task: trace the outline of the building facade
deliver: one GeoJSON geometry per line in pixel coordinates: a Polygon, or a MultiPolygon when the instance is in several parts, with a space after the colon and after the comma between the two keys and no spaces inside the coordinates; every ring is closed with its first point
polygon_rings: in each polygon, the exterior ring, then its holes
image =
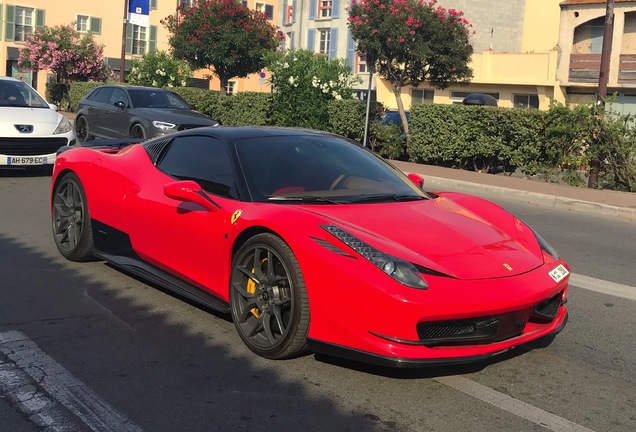
{"type": "Polygon", "coordinates": [[[140,57],[147,52],[155,50],[167,50],[168,31],[159,21],[169,15],[174,14],[179,0],[150,0],[149,27],[142,27],[130,24],[126,26],[126,35],[123,39],[123,19],[125,12],[126,0],[103,0],[95,1],[73,0],[58,0],[54,3],[50,0],[0,0],[0,75],[21,77],[34,86],[40,93],[44,94],[46,81],[56,79],[53,75],[44,71],[34,74],[27,72],[21,72],[18,68],[19,49],[24,45],[27,35],[39,27],[72,24],[81,32],[92,32],[97,42],[104,45],[104,54],[106,63],[117,73],[121,67],[121,54],[123,46],[127,65],[132,57],[140,57]]]}

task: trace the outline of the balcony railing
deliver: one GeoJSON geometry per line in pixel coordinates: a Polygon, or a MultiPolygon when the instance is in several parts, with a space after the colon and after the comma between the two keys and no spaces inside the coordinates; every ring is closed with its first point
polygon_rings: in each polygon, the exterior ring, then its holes
{"type": "Polygon", "coordinates": [[[570,54],[569,79],[570,82],[598,82],[599,78],[601,58],[601,54],[570,54]]]}
{"type": "Polygon", "coordinates": [[[619,69],[618,82],[620,84],[636,84],[636,54],[621,54],[620,57],[619,69]]]}

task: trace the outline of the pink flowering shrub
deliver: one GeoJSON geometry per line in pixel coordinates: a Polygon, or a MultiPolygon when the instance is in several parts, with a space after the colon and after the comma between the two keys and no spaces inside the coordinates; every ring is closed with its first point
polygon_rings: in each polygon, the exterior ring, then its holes
{"type": "Polygon", "coordinates": [[[436,0],[353,0],[349,10],[348,24],[360,54],[367,55],[367,61],[381,77],[390,82],[401,113],[407,141],[409,137],[408,127],[401,98],[401,89],[406,86],[417,86],[424,81],[435,87],[442,89],[456,84],[467,83],[472,76],[472,71],[468,66],[473,50],[469,40],[471,26],[460,11],[453,9],[445,9],[436,5],[436,0]]]}
{"type": "Polygon", "coordinates": [[[20,49],[19,62],[19,67],[24,70],[36,71],[43,70],[49,70],[57,75],[58,82],[67,84],[73,81],[104,81],[107,77],[107,69],[104,63],[103,46],[96,43],[90,33],[82,34],[75,30],[71,24],[39,28],[29,36],[25,46],[20,49]]]}
{"type": "Polygon", "coordinates": [[[208,0],[191,7],[184,3],[177,9],[177,14],[166,17],[162,22],[170,32],[169,41],[174,56],[189,62],[193,69],[211,69],[221,82],[220,92],[224,94],[228,81],[236,76],[240,78],[259,71],[264,67],[266,55],[276,51],[284,39],[282,32],[269,22],[263,13],[243,7],[240,2],[233,0],[208,0]]]}

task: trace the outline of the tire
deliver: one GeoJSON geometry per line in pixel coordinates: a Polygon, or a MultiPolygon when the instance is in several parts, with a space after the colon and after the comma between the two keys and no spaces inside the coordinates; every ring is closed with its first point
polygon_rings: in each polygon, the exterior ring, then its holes
{"type": "Polygon", "coordinates": [[[90,134],[90,130],[89,126],[88,121],[84,115],[77,117],[75,121],[75,129],[77,140],[81,143],[92,140],[94,138],[90,134]]]}
{"type": "Polygon", "coordinates": [[[79,262],[94,260],[93,251],[94,244],[91,223],[85,193],[81,182],[76,174],[71,172],[63,176],[57,183],[54,190],[52,200],[52,224],[55,243],[60,253],[68,260],[79,262]]]}
{"type": "Polygon", "coordinates": [[[141,124],[138,123],[133,125],[130,131],[130,137],[133,138],[142,139],[146,139],[147,135],[145,130],[141,124]]]}
{"type": "Polygon", "coordinates": [[[304,280],[298,263],[292,251],[284,241],[273,234],[263,233],[250,238],[239,250],[234,257],[230,282],[230,308],[233,321],[241,339],[255,353],[268,359],[283,359],[296,357],[308,352],[307,341],[310,315],[308,298],[304,280]]]}

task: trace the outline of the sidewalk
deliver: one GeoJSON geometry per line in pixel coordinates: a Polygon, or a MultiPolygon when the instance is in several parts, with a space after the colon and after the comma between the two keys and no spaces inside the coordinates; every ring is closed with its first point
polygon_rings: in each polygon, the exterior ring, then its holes
{"type": "Polygon", "coordinates": [[[424,179],[424,188],[433,191],[454,191],[472,194],[478,194],[482,193],[497,197],[516,199],[533,203],[571,210],[592,212],[609,216],[614,216],[624,219],[636,221],[636,193],[620,192],[616,191],[581,188],[501,175],[495,175],[407,162],[391,161],[394,165],[403,171],[422,175],[424,179]]]}

